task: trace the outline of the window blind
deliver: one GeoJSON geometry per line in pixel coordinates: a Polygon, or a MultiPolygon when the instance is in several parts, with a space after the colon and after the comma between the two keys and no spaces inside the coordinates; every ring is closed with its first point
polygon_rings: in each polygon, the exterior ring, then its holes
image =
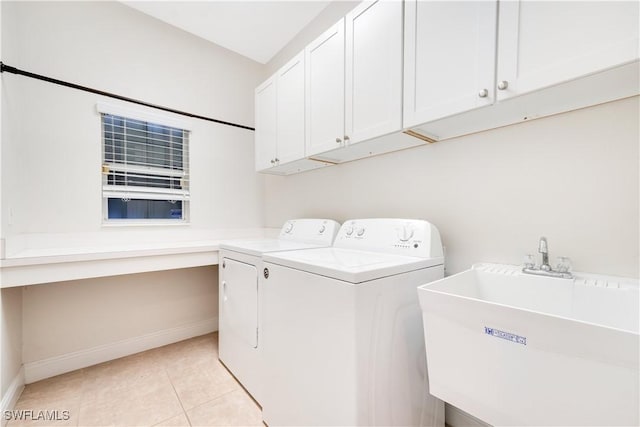
{"type": "Polygon", "coordinates": [[[149,200],[160,200],[173,202],[189,200],[189,183],[188,148],[189,132],[185,130],[110,114],[102,114],[103,142],[103,198],[119,198],[125,201],[136,199],[149,200]]]}

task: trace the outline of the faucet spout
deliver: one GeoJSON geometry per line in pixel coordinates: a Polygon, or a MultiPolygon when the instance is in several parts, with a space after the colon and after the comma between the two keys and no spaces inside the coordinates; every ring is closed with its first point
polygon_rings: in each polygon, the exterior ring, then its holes
{"type": "Polygon", "coordinates": [[[549,271],[551,270],[551,266],[549,264],[548,247],[548,243],[546,237],[541,237],[539,243],[539,245],[538,252],[542,254],[542,262],[540,267],[542,270],[549,271]]]}

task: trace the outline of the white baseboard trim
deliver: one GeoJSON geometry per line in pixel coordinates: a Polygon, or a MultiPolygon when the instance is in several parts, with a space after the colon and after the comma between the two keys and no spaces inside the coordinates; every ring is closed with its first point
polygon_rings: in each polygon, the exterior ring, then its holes
{"type": "Polygon", "coordinates": [[[25,363],[24,368],[24,380],[27,384],[79,369],[165,345],[213,332],[218,330],[218,317],[193,323],[111,343],[98,346],[46,359],[25,363]]]}
{"type": "Polygon", "coordinates": [[[490,425],[455,407],[449,404],[445,404],[445,422],[447,426],[454,427],[491,427],[490,425]]]}
{"type": "MultiPolygon", "coordinates": [[[[19,371],[12,381],[8,388],[6,392],[2,397],[0,405],[1,410],[1,414],[3,414],[7,411],[11,411],[15,406],[24,388],[25,382],[25,372],[24,367],[21,367],[19,371]]],[[[2,419],[2,426],[5,426],[7,424],[8,420],[7,421],[3,415],[2,419]]]]}

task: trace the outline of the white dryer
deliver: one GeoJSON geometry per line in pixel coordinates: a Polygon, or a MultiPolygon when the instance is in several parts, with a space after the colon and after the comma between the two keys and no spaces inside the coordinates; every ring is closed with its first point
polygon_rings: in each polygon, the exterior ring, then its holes
{"type": "Polygon", "coordinates": [[[348,221],[343,224],[332,247],[264,255],[264,303],[262,335],[264,339],[265,385],[263,403],[263,419],[267,425],[287,426],[294,425],[352,426],[373,425],[398,426],[423,425],[444,426],[444,403],[428,394],[428,388],[422,322],[417,286],[444,277],[443,250],[438,230],[427,221],[394,219],[362,219],[348,221]]]}
{"type": "Polygon", "coordinates": [[[258,277],[263,275],[262,254],[271,252],[308,249],[331,246],[340,226],[337,222],[327,219],[297,219],[288,221],[283,225],[278,238],[249,239],[224,241],[220,243],[219,294],[219,358],[258,403],[262,403],[262,388],[261,349],[263,341],[260,330],[262,289],[258,277]]]}

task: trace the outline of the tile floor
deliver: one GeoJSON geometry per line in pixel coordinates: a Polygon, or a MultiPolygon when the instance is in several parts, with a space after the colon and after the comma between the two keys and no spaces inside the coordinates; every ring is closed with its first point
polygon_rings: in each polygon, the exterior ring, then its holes
{"type": "Polygon", "coordinates": [[[151,350],[40,381],[26,386],[14,410],[59,411],[59,418],[64,418],[62,411],[69,411],[69,419],[57,421],[9,421],[6,427],[31,426],[252,426],[263,426],[260,408],[218,360],[218,335],[214,333],[151,350]]]}

